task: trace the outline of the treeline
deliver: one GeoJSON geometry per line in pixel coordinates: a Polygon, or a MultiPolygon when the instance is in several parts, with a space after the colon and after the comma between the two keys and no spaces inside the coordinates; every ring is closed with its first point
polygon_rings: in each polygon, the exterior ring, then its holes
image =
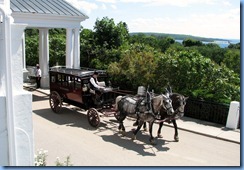
{"type": "MultiPolygon", "coordinates": [[[[83,29],[80,34],[80,53],[81,67],[88,67],[107,70],[111,77],[114,86],[118,86],[122,89],[126,89],[136,91],[138,86],[143,85],[152,89],[157,93],[162,93],[167,85],[170,84],[175,92],[178,92],[190,97],[210,101],[222,103],[228,103],[234,100],[240,101],[240,44],[232,44],[227,48],[221,48],[215,44],[203,44],[201,41],[190,38],[185,38],[182,44],[175,41],[174,37],[169,37],[141,34],[130,35],[126,23],[122,22],[115,24],[114,20],[106,17],[101,20],[97,19],[93,30],[83,29]]],[[[49,66],[60,65],[65,65],[65,53],[66,33],[65,29],[51,29],[49,32],[50,59],[49,66]]],[[[38,61],[38,31],[31,29],[26,31],[26,57],[27,65],[35,65],[38,61]]]]}
{"type": "MultiPolygon", "coordinates": [[[[176,40],[183,40],[188,38],[200,41],[208,42],[221,41],[229,41],[225,39],[213,38],[208,38],[195,36],[189,35],[180,34],[176,34],[160,33],[146,32],[142,33],[147,36],[163,37],[171,37],[175,39],[176,40]]],[[[131,36],[136,35],[141,33],[133,32],[135,33],[130,33],[131,36]]]]}

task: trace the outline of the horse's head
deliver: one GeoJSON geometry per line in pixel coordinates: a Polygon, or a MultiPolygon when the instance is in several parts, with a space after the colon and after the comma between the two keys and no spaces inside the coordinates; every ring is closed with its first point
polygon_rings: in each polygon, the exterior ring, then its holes
{"type": "Polygon", "coordinates": [[[184,110],[186,103],[186,99],[187,101],[188,97],[184,97],[183,95],[176,93],[172,93],[174,94],[170,95],[171,100],[172,98],[173,107],[175,110],[175,112],[176,118],[180,118],[184,116],[184,110]]]}
{"type": "Polygon", "coordinates": [[[162,107],[164,108],[168,115],[172,115],[174,112],[173,106],[172,105],[172,101],[169,96],[169,93],[164,94],[166,95],[162,94],[162,107]]]}

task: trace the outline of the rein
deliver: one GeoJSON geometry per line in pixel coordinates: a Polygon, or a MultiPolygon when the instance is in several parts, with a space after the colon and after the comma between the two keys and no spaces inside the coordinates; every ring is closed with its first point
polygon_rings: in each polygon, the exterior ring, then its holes
{"type": "Polygon", "coordinates": [[[174,118],[173,118],[167,117],[169,118],[162,119],[164,120],[156,119],[157,121],[155,122],[159,123],[166,122],[173,120],[177,120],[174,118]]]}

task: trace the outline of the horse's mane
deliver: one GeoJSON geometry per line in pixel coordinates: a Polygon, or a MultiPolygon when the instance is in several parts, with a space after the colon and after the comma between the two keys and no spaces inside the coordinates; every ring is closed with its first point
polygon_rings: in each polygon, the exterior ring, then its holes
{"type": "Polygon", "coordinates": [[[156,112],[160,110],[162,103],[162,99],[163,101],[162,95],[156,95],[156,96],[152,98],[152,103],[154,111],[156,111],[156,112]]]}

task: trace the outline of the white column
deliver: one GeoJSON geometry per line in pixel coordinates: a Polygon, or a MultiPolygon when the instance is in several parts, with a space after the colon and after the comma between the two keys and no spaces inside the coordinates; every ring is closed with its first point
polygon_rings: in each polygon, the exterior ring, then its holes
{"type": "Polygon", "coordinates": [[[73,62],[74,60],[74,68],[79,69],[80,67],[80,31],[79,33],[80,29],[79,28],[75,28],[77,29],[74,29],[74,47],[73,45],[74,50],[74,54],[73,58],[74,56],[73,62]]]}
{"type": "Polygon", "coordinates": [[[23,32],[22,39],[22,57],[23,71],[23,80],[24,82],[28,82],[29,78],[28,80],[28,70],[26,68],[26,60],[25,45],[25,32],[23,32]]]}
{"type": "Polygon", "coordinates": [[[32,166],[34,162],[33,132],[32,119],[32,94],[24,90],[23,89],[23,81],[22,72],[23,68],[22,63],[22,53],[21,49],[22,37],[25,25],[14,24],[12,19],[9,4],[9,0],[6,6],[5,4],[6,1],[0,0],[0,14],[2,18],[0,24],[0,51],[1,49],[0,58],[0,106],[1,110],[0,115],[0,166],[32,166]],[[9,9],[6,9],[7,5],[9,9]]]}
{"type": "Polygon", "coordinates": [[[14,127],[14,122],[13,99],[13,88],[11,88],[12,84],[11,61],[11,33],[10,28],[11,30],[10,17],[11,13],[9,13],[9,2],[5,0],[0,0],[0,14],[1,18],[0,27],[0,51],[1,49],[0,58],[0,79],[1,77],[0,86],[0,106],[1,110],[0,115],[0,148],[1,150],[0,155],[1,157],[0,162],[1,166],[7,166],[11,165],[14,166],[17,164],[16,159],[16,137],[14,127]]]}
{"type": "Polygon", "coordinates": [[[39,62],[40,68],[42,72],[41,85],[42,88],[48,88],[49,86],[49,30],[46,28],[42,28],[40,29],[39,30],[39,62]]]}
{"type": "Polygon", "coordinates": [[[22,39],[22,56],[23,70],[27,69],[26,68],[26,61],[25,48],[25,32],[23,32],[22,39]]]}
{"type": "Polygon", "coordinates": [[[32,94],[24,90],[23,89],[23,76],[22,72],[23,68],[22,63],[22,37],[25,27],[25,25],[12,24],[11,27],[11,60],[12,70],[13,84],[11,85],[13,89],[13,96],[14,126],[16,138],[16,150],[17,166],[32,166],[34,162],[34,149],[32,117],[32,94]]]}
{"type": "Polygon", "coordinates": [[[67,28],[66,31],[66,67],[69,68],[73,68],[73,30],[71,28],[67,28]]]}

